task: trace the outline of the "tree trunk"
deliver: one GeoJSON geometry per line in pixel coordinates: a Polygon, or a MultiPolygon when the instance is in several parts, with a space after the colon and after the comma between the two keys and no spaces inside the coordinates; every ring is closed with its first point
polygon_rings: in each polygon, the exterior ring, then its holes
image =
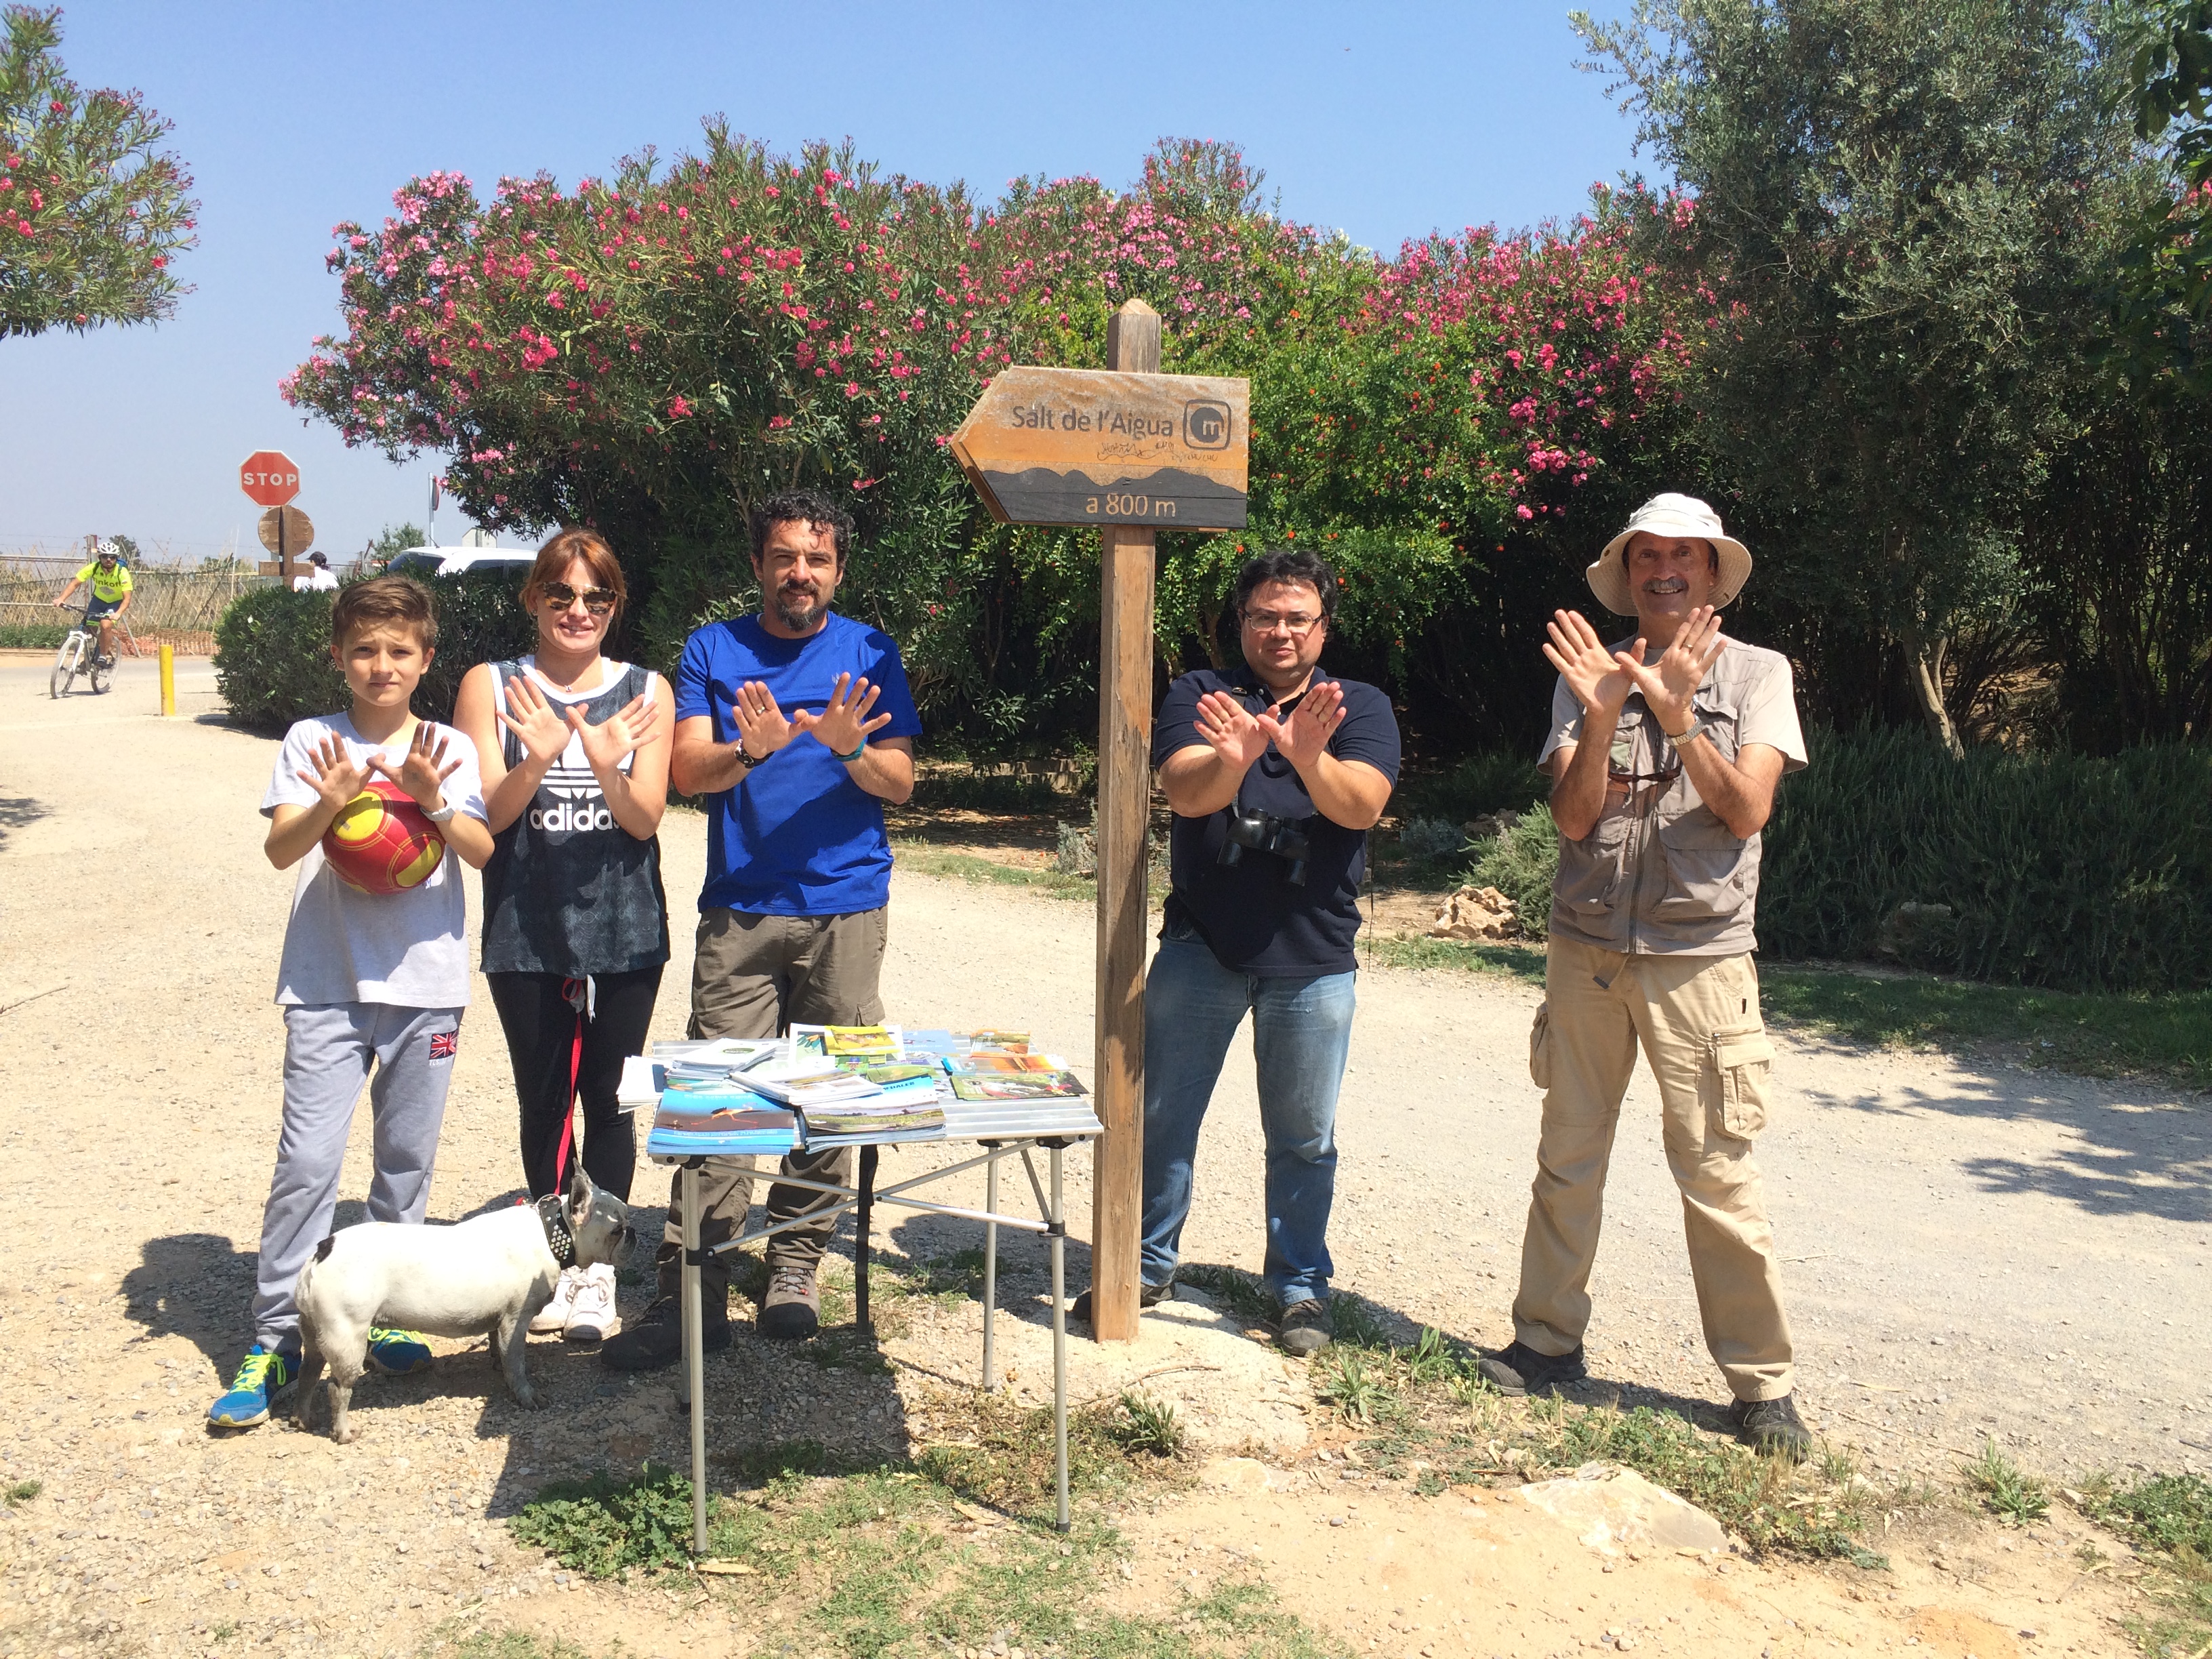
{"type": "Polygon", "coordinates": [[[1963,744],[1944,702],[1942,692],[1942,668],[1948,641],[1939,639],[1931,642],[1916,637],[1907,641],[1908,665],[1915,696],[1931,730],[1954,759],[1964,759],[1963,744]]]}
{"type": "MultiPolygon", "coordinates": [[[[1227,666],[1225,656],[1219,644],[1218,626],[1222,615],[1218,610],[1208,613],[1201,610],[1200,620],[1202,641],[1210,666],[1218,672],[1224,672],[1227,666]]],[[[1171,661],[1169,665],[1170,675],[1174,672],[1174,665],[1171,661]]]]}

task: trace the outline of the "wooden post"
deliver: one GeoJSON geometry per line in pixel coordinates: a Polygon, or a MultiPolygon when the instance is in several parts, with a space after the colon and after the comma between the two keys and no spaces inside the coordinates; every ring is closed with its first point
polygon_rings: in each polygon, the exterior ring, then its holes
{"type": "MultiPolygon", "coordinates": [[[[1104,1132],[1095,1155],[1092,1232],[1092,1316],[1094,1334],[1099,1340],[1133,1340],[1138,1333],[1139,1231],[1143,1163],[1144,976],[1147,909],[1146,830],[1149,810],[1156,536],[1149,528],[1103,527],[1102,535],[1102,639],[1097,830],[1097,947],[1095,1006],[1097,1102],[1104,1132]]],[[[1109,319],[1108,368],[1145,374],[1160,372],[1160,319],[1148,305],[1133,298],[1109,319]]]]}

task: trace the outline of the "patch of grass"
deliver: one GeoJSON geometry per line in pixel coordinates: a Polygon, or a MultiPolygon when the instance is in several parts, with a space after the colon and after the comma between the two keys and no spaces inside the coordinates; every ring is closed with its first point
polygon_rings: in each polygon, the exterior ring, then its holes
{"type": "Polygon", "coordinates": [[[1498,974],[1540,986],[1545,977],[1545,956],[1542,949],[1516,945],[1425,939],[1383,939],[1369,937],[1363,933],[1358,942],[1358,953],[1370,966],[1413,969],[1436,969],[1498,974]]]}
{"type": "Polygon", "coordinates": [[[1005,775],[983,775],[969,769],[928,766],[919,771],[910,805],[921,811],[966,811],[1001,817],[1035,817],[1063,814],[1081,805],[1081,796],[1059,792],[1042,778],[1005,775]]]}
{"type": "Polygon", "coordinates": [[[1757,1548],[1879,1565],[1861,1538],[1881,1506],[1847,1454],[1831,1450],[1802,1466],[1759,1454],[1679,1415],[1644,1407],[1625,1413],[1612,1406],[1583,1407],[1558,1395],[1508,1400],[1480,1377],[1475,1349],[1431,1327],[1410,1344],[1361,1347],[1340,1343],[1315,1356],[1310,1373],[1316,1393],[1348,1424],[1368,1431],[1357,1443],[1365,1462],[1389,1479],[1410,1479],[1423,1494],[1514,1474],[1534,1480],[1596,1461],[1621,1463],[1708,1511],[1728,1531],[1757,1548]]]}
{"type": "Polygon", "coordinates": [[[1185,1446],[1186,1434],[1174,1406],[1134,1391],[1124,1391],[1117,1401],[1118,1416],[1108,1431],[1127,1450],[1170,1459],[1180,1455],[1185,1446]]]}
{"type": "MultiPolygon", "coordinates": [[[[1762,1003],[1770,1021],[1816,1033],[1897,1047],[2023,1044],[2027,1062],[2085,1076],[2149,1075],[2194,1089],[2212,1090],[2212,991],[2150,995],[2071,993],[1907,975],[1875,975],[1762,963],[1762,1003]]],[[[1376,967],[1498,973],[1540,987],[1546,957],[1540,946],[1427,939],[1363,939],[1358,946],[1364,962],[1376,967]]]]}
{"type": "Polygon", "coordinates": [[[1980,1451],[1972,1461],[1962,1467],[1962,1473],[1985,1510],[2012,1525],[2024,1526],[2045,1518],[2049,1511],[2049,1498],[2041,1484],[2026,1474],[2015,1461],[2004,1452],[1992,1437],[1985,1437],[1980,1451]]]}
{"type": "Polygon", "coordinates": [[[10,1507],[35,1499],[43,1491],[43,1482],[33,1480],[15,1482],[9,1486],[4,1491],[4,1501],[10,1507]]]}
{"type": "Polygon", "coordinates": [[[671,1468],[647,1463],[638,1475],[620,1481],[603,1471],[586,1480],[550,1483],[509,1522],[517,1541],[541,1547],[569,1569],[592,1578],[610,1578],[627,1568],[663,1569],[688,1563],[692,1517],[690,1480],[671,1468]]]}
{"type": "Polygon", "coordinates": [[[896,838],[893,842],[896,861],[905,869],[920,873],[994,886],[1019,888],[1055,897],[1090,901],[1096,896],[1096,881],[1088,878],[1064,874],[1055,870],[1013,866],[971,854],[944,850],[912,838],[896,838]]]}
{"type": "MultiPolygon", "coordinates": [[[[924,1476],[967,1499],[1011,1513],[1048,1514],[1054,1490],[1052,1414],[1049,1406],[1025,1409],[996,1395],[976,1395],[966,1401],[965,1431],[921,1450],[914,1465],[924,1476]]],[[[1072,1406],[1067,1418],[1070,1492],[1116,1492],[1132,1486],[1141,1475],[1158,1473],[1162,1460],[1155,1454],[1137,1451],[1125,1439],[1130,1430],[1121,1401],[1072,1406]]]]}
{"type": "Polygon", "coordinates": [[[2122,1534],[2138,1547],[2152,1570],[2139,1584],[2158,1611],[2153,1617],[2130,1621],[2130,1632],[2147,1655],[2197,1654],[2212,1650],[2212,1484],[2198,1475],[2156,1475],[2123,1488],[2106,1478],[2093,1482],[2081,1496],[2081,1507],[2094,1519],[2122,1534]]]}
{"type": "Polygon", "coordinates": [[[0,623],[0,648],[19,649],[58,650],[70,630],[66,623],[0,623]]]}
{"type": "Polygon", "coordinates": [[[1381,1319],[1371,1304],[1352,1292],[1339,1291],[1330,1294],[1328,1309],[1332,1342],[1338,1346],[1371,1349],[1387,1348],[1389,1340],[1381,1319]]]}
{"type": "Polygon", "coordinates": [[[1231,1267],[1210,1264],[1186,1264],[1177,1268],[1176,1283],[1190,1285],[1253,1325],[1272,1324],[1280,1313],[1279,1304],[1256,1277],[1231,1267]]]}
{"type": "Polygon", "coordinates": [[[2192,1089],[2212,1089],[2212,991],[2150,995],[2063,992],[1914,975],[1884,976],[1796,968],[1762,968],[1762,999],[1770,1017],[1826,1034],[1897,1046],[1923,1043],[2025,1043],[2027,1061],[2081,1075],[2105,1076],[2137,1073],[2165,1078],[2192,1089]]]}

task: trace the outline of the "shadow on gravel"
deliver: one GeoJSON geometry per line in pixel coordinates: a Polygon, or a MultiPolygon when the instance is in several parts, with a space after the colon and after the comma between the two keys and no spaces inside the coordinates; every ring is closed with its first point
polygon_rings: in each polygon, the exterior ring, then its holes
{"type": "Polygon", "coordinates": [[[141,1243],[142,1262],[129,1271],[122,1279],[126,1316],[145,1328],[141,1340],[178,1334],[194,1343],[217,1372],[227,1377],[250,1340],[250,1304],[258,1253],[236,1249],[228,1237],[203,1232],[155,1237],[141,1243]]]}
{"type": "Polygon", "coordinates": [[[28,797],[15,798],[0,797],[0,848],[4,848],[9,832],[25,827],[49,815],[49,809],[41,802],[28,797]]]}
{"type": "MultiPolygon", "coordinates": [[[[1961,1156],[1956,1165],[1993,1194],[2029,1194],[2057,1198],[2098,1216],[2140,1216],[2197,1224],[2212,1221],[2212,1113],[2197,1107],[2109,1098],[2113,1086],[2087,1080],[2054,1090],[2033,1073],[1976,1074],[1972,1089],[1947,1092],[1909,1088],[1912,1107],[1964,1120],[2036,1119],[2069,1129],[2073,1139],[2038,1161],[2003,1156],[1961,1156]]],[[[1899,1109],[1871,1100],[1814,1095],[1821,1105],[1880,1115],[1899,1109]]]]}

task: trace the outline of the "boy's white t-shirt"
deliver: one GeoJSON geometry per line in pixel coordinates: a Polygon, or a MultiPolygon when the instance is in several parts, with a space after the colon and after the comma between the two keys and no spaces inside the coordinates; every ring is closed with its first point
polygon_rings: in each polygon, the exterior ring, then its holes
{"type": "MultiPolygon", "coordinates": [[[[470,1002],[470,957],[465,936],[465,900],[457,859],[450,846],[430,876],[415,888],[385,896],[362,892],[342,880],[329,866],[319,841],[300,862],[275,1000],[283,1006],[360,1002],[427,1008],[459,1008],[470,1002]]],[[[314,773],[313,756],[327,737],[337,736],[358,763],[380,752],[395,766],[404,760],[408,738],[380,746],[362,739],[347,714],[299,720],[286,733],[261,810],[268,817],[281,805],[313,806],[319,796],[301,773],[314,773]]],[[[445,803],[480,821],[487,821],[477,755],[469,738],[450,726],[433,727],[447,744],[446,760],[461,763],[442,786],[445,803]]]]}

